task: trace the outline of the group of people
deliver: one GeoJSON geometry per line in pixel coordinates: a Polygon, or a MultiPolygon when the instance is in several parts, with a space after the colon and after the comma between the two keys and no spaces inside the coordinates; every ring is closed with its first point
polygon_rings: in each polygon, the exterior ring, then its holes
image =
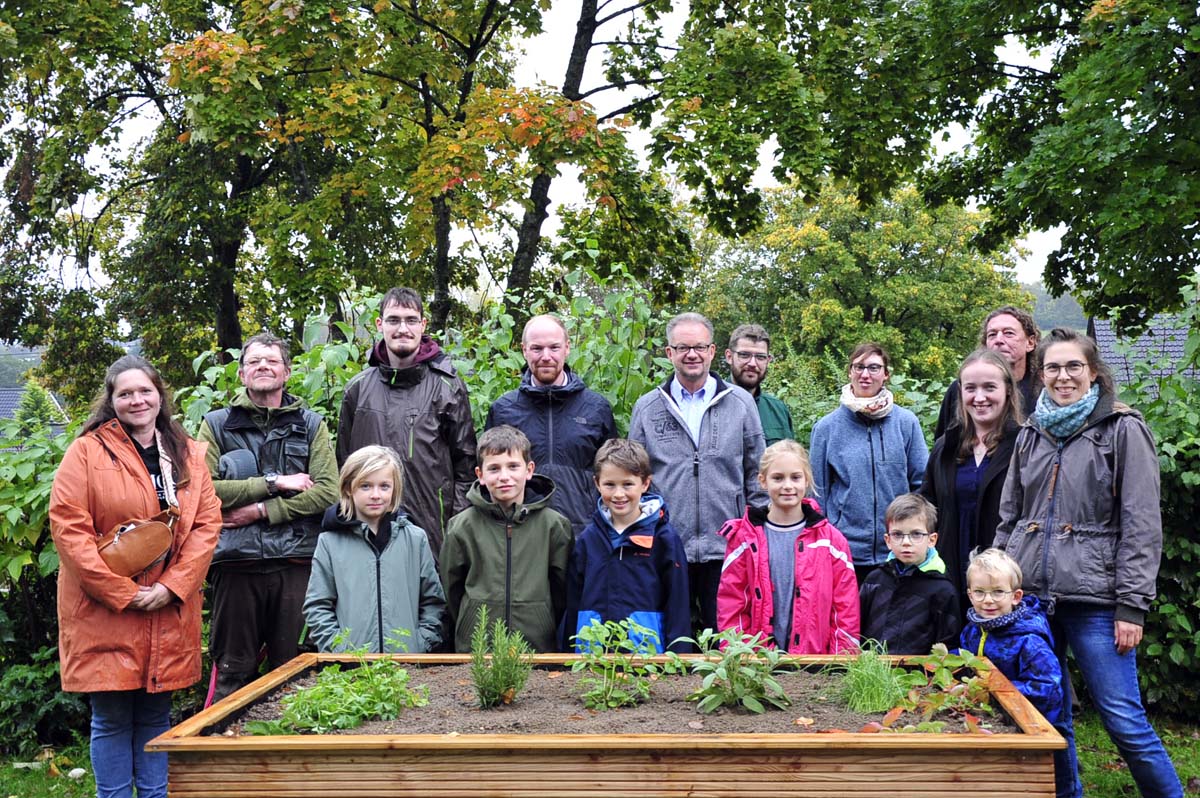
{"type": "Polygon", "coordinates": [[[635,404],[627,438],[618,438],[611,407],[570,369],[568,332],[556,316],[536,316],[525,326],[521,346],[527,365],[518,388],[495,402],[477,439],[464,381],[430,335],[419,293],[400,287],[384,295],[368,366],[345,387],[335,448],[324,419],[285,391],[291,369],[287,342],[264,333],[242,347],[238,375],[244,387],[228,407],[207,413],[196,442],[179,427],[162,379],[146,360],[126,355],[111,366],[90,418],[63,460],[51,491],[51,528],[60,553],[59,614],[63,690],[91,694],[93,760],[99,796],[166,795],[166,758],[143,747],[170,724],[170,693],[200,678],[200,609],[205,578],[211,589],[212,699],[222,698],[310,645],[322,650],[466,651],[481,609],[523,634],[538,651],[572,650],[579,632],[593,622],[631,620],[644,650],[685,650],[698,629],[734,629],[796,654],[854,651],[864,638],[881,640],[891,653],[926,653],[938,641],[988,655],[1065,735],[1069,747],[1055,759],[1059,795],[1080,795],[1065,667],[1069,648],[1101,717],[1145,796],[1180,796],[1179,780],[1141,705],[1134,652],[1154,590],[1161,544],[1156,454],[1149,432],[1135,411],[1117,402],[1111,377],[1090,338],[1059,328],[1042,339],[1029,314],[1003,307],[985,319],[979,349],[967,357],[945,399],[931,455],[915,416],[892,401],[888,353],[871,342],[852,351],[838,409],[815,424],[809,449],[796,442],[787,405],[760,389],[771,360],[769,334],[757,324],[737,327],[725,352],[731,382],[710,370],[716,351],[712,325],[700,314],[682,313],[667,324],[665,350],[673,372],[635,404]],[[169,508],[178,509],[169,556],[135,577],[117,576],[100,559],[95,541],[113,526],[169,508]]]}

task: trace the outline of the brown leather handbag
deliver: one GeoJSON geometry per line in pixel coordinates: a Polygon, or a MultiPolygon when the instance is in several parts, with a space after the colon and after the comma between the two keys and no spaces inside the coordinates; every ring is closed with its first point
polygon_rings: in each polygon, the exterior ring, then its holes
{"type": "Polygon", "coordinates": [[[179,514],[178,507],[170,506],[166,510],[147,520],[137,519],[118,524],[98,541],[99,554],[112,572],[122,576],[133,577],[140,574],[166,558],[170,550],[173,539],[173,526],[179,514]]]}

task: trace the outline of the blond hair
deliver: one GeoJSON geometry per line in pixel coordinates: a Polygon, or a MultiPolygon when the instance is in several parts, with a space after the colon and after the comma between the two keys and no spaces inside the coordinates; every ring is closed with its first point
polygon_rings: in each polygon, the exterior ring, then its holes
{"type": "Polygon", "coordinates": [[[387,512],[392,513],[400,504],[403,490],[403,465],[397,454],[390,448],[377,445],[371,445],[360,448],[348,456],[340,471],[340,490],[339,513],[343,518],[355,518],[353,495],[356,489],[365,481],[368,476],[382,470],[390,470],[393,483],[393,494],[387,512]]]}
{"type": "Polygon", "coordinates": [[[1023,576],[1020,566],[1014,559],[1003,550],[996,548],[990,548],[972,555],[966,573],[968,587],[970,585],[972,573],[985,573],[1007,578],[1011,587],[1015,590],[1021,588],[1023,576]]]}
{"type": "Polygon", "coordinates": [[[787,455],[793,455],[799,460],[806,485],[806,495],[815,495],[814,476],[808,451],[801,444],[791,439],[783,439],[766,448],[760,461],[759,477],[760,481],[764,481],[772,464],[782,456],[787,455]]]}

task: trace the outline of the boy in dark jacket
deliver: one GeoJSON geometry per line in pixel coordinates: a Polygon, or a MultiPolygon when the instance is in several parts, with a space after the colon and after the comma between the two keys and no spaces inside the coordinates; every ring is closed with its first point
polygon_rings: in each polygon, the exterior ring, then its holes
{"type": "Polygon", "coordinates": [[[1082,786],[1079,778],[1070,717],[1066,710],[1065,678],[1056,655],[1049,624],[1036,596],[1025,596],[1020,588],[1023,578],[1019,564],[1004,552],[993,547],[973,557],[967,570],[968,596],[972,605],[961,638],[962,647],[978,656],[986,656],[1034,706],[1071,743],[1067,749],[1054,752],[1056,794],[1058,798],[1082,798],[1082,786]]]}
{"type": "Polygon", "coordinates": [[[633,642],[648,653],[689,651],[688,644],[674,642],[690,633],[690,608],[686,557],[681,539],[670,525],[665,501],[657,494],[647,493],[651,480],[649,456],[642,444],[624,439],[612,439],[601,446],[594,460],[594,479],[600,494],[593,519],[578,537],[567,583],[567,607],[563,627],[565,647],[570,650],[571,638],[595,620],[601,622],[629,620],[653,632],[653,637],[634,637],[633,642]]]}
{"type": "Polygon", "coordinates": [[[534,474],[535,465],[529,458],[530,444],[525,435],[514,427],[504,425],[488,430],[478,439],[476,480],[467,495],[472,506],[450,519],[440,564],[453,629],[456,652],[470,652],[470,639],[480,608],[486,606],[490,618],[502,618],[510,630],[520,631],[538,653],[558,650],[558,626],[565,604],[566,574],[573,543],[570,522],[548,506],[555,484],[547,477],[534,474]]]}
{"type": "Polygon", "coordinates": [[[943,643],[953,649],[961,625],[956,594],[943,562],[936,550],[936,508],[920,495],[910,493],[899,496],[890,503],[885,514],[885,542],[890,551],[888,559],[867,577],[860,588],[861,630],[864,639],[873,639],[886,644],[889,654],[928,654],[935,643],[943,643]]]}

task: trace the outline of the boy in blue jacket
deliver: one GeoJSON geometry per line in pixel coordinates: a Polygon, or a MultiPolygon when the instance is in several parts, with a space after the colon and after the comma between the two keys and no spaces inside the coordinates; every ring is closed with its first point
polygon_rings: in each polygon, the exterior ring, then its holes
{"type": "Polygon", "coordinates": [[[663,497],[647,492],[651,481],[649,457],[642,444],[624,439],[613,439],[601,446],[594,459],[594,479],[600,495],[593,518],[576,540],[574,558],[567,574],[567,607],[563,623],[564,644],[571,651],[571,638],[594,620],[601,622],[629,620],[653,632],[658,637],[634,641],[647,653],[688,650],[687,644],[674,642],[690,634],[690,609],[686,557],[681,539],[671,526],[663,497]]]}
{"type": "Polygon", "coordinates": [[[1018,563],[1002,550],[990,548],[971,558],[966,575],[971,608],[967,610],[968,622],[961,634],[961,646],[977,656],[986,656],[1063,736],[1068,741],[1068,748],[1054,752],[1056,798],[1082,798],[1072,726],[1065,702],[1068,698],[1065,691],[1064,676],[1055,653],[1049,623],[1035,595],[1025,596],[1020,587],[1023,577],[1018,563]]]}

